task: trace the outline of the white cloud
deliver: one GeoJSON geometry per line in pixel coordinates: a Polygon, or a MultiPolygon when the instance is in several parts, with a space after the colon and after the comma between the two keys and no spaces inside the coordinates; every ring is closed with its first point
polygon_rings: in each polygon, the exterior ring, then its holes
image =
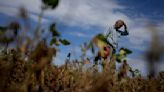
{"type": "MultiPolygon", "coordinates": [[[[14,8],[18,10],[19,10],[19,7],[23,6],[27,8],[27,10],[31,11],[32,12],[36,12],[36,13],[40,12],[41,2],[41,0],[13,0],[15,1],[11,0],[1,0],[1,4],[0,4],[2,9],[2,7],[8,8],[9,7],[14,8]]],[[[6,10],[5,9],[0,12],[5,12],[6,10]]]]}
{"type": "MultiPolygon", "coordinates": [[[[45,15],[50,16],[68,25],[87,26],[96,26],[105,27],[108,25],[113,25],[114,22],[118,19],[123,19],[127,21],[128,22],[130,22],[130,19],[125,15],[119,12],[116,12],[113,10],[118,9],[123,9],[125,8],[119,5],[113,0],[75,0],[61,0],[61,1],[58,8],[55,10],[50,10],[46,11],[45,15]]],[[[5,0],[0,2],[2,3],[0,4],[14,7],[18,7],[16,9],[21,6],[23,6],[27,8],[30,12],[34,12],[39,13],[40,11],[41,1],[39,0],[15,0],[13,3],[13,0],[5,0]]],[[[9,12],[6,12],[7,7],[5,7],[6,9],[5,9],[1,7],[0,12],[7,13],[9,12]]],[[[11,7],[10,12],[11,10],[13,15],[15,11],[14,12],[12,8],[11,7]]]]}
{"type": "Polygon", "coordinates": [[[117,3],[112,0],[78,0],[61,0],[59,7],[53,12],[47,12],[47,15],[54,15],[54,17],[56,17],[60,20],[67,24],[73,25],[87,26],[95,26],[106,27],[108,25],[113,25],[114,21],[118,19],[123,19],[129,21],[128,17],[123,14],[118,12],[114,12],[115,9],[123,9],[124,7],[119,6],[117,3]]]}
{"type": "Polygon", "coordinates": [[[88,38],[89,36],[81,32],[71,32],[67,33],[71,35],[74,36],[81,38],[88,38]]]}
{"type": "Polygon", "coordinates": [[[17,9],[14,7],[2,6],[0,6],[0,12],[5,14],[9,16],[16,16],[18,13],[18,9],[17,9]]]}
{"type": "MultiPolygon", "coordinates": [[[[145,51],[149,46],[148,46],[152,39],[152,35],[153,35],[151,31],[149,30],[153,30],[156,34],[157,32],[161,38],[162,37],[164,36],[164,28],[163,23],[158,23],[154,24],[151,26],[150,22],[151,24],[151,22],[143,20],[135,21],[135,19],[133,23],[135,23],[130,27],[129,32],[130,32],[129,39],[130,43],[134,46],[132,47],[135,48],[139,50],[145,51]],[[145,42],[147,43],[149,44],[145,44],[145,42]]],[[[164,38],[160,39],[163,40],[163,39],[164,38]]],[[[163,44],[162,42],[161,44],[163,44]]]]}
{"type": "Polygon", "coordinates": [[[138,27],[131,28],[129,32],[130,33],[129,38],[131,43],[135,45],[141,45],[146,39],[147,41],[150,40],[150,35],[151,37],[150,33],[149,33],[147,28],[146,27],[142,27],[138,26],[138,27]]]}
{"type": "MultiPolygon", "coordinates": [[[[35,21],[38,21],[38,17],[40,17],[34,14],[30,14],[30,16],[29,17],[35,21]]],[[[42,23],[46,23],[50,21],[46,18],[42,18],[41,22],[42,20],[42,23]]]]}

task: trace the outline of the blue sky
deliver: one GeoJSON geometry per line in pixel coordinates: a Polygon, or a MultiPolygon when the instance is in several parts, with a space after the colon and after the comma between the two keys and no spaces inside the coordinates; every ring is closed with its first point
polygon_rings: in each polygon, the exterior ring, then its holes
{"type": "MultiPolygon", "coordinates": [[[[107,30],[109,26],[113,26],[115,21],[119,19],[124,20],[127,24],[130,34],[128,37],[124,37],[119,40],[119,46],[127,47],[133,51],[133,54],[128,56],[129,64],[132,66],[141,70],[145,70],[146,66],[143,57],[145,52],[150,42],[150,32],[148,32],[147,24],[151,22],[152,23],[156,24],[156,28],[160,31],[161,38],[164,34],[164,13],[163,11],[164,7],[163,5],[164,1],[162,0],[107,0],[61,0],[59,7],[55,10],[50,10],[46,11],[42,23],[43,27],[47,27],[51,23],[55,21],[57,24],[57,28],[60,33],[62,33],[62,37],[70,40],[72,45],[66,47],[62,46],[60,47],[60,51],[54,61],[55,64],[63,64],[67,53],[72,52],[73,54],[73,59],[78,59],[80,54],[80,50],[79,46],[84,42],[88,42],[92,37],[98,33],[102,33],[107,30]]],[[[40,0],[0,0],[0,25],[4,25],[8,23],[12,20],[18,20],[17,14],[20,6],[24,6],[28,10],[30,17],[31,21],[30,22],[33,27],[36,24],[37,16],[40,12],[40,8],[41,4],[40,0]]],[[[164,65],[164,64],[161,64],[161,68],[164,65]]]]}
{"type": "Polygon", "coordinates": [[[143,0],[145,1],[139,0],[125,0],[127,1],[123,0],[116,0],[120,3],[119,4],[130,7],[125,10],[122,11],[127,14],[127,16],[134,18],[139,17],[145,17],[155,21],[159,21],[159,20],[163,21],[164,19],[163,12],[162,12],[164,7],[163,5],[164,1],[162,0],[156,0],[158,1],[152,0],[143,0]],[[133,15],[135,16],[130,16],[133,15]]]}

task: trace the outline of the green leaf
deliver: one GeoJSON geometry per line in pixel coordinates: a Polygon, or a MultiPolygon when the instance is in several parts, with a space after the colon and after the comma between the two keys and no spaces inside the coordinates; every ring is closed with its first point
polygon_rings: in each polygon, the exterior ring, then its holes
{"type": "Polygon", "coordinates": [[[53,36],[59,37],[61,35],[57,32],[56,28],[56,24],[54,23],[51,24],[49,29],[53,36]]]}
{"type": "Polygon", "coordinates": [[[121,50],[125,51],[126,54],[131,54],[132,52],[132,51],[126,48],[120,48],[120,52],[121,50]]]}
{"type": "Polygon", "coordinates": [[[50,42],[51,47],[54,43],[56,43],[57,40],[56,37],[53,37],[50,42]]]}
{"type": "Polygon", "coordinates": [[[54,43],[57,47],[58,46],[60,45],[60,44],[56,37],[53,37],[50,42],[51,47],[54,43]]]}
{"type": "Polygon", "coordinates": [[[103,34],[99,34],[98,33],[97,38],[103,41],[107,40],[106,39],[104,35],[103,34]]]}
{"type": "Polygon", "coordinates": [[[63,39],[59,39],[60,42],[64,45],[70,45],[70,42],[65,39],[61,40],[63,39]]]}
{"type": "Polygon", "coordinates": [[[98,34],[96,37],[100,40],[108,44],[110,44],[107,39],[103,34],[98,34]]]}
{"type": "Polygon", "coordinates": [[[58,6],[59,2],[59,0],[42,0],[42,1],[44,4],[52,9],[56,8],[58,6]]]}
{"type": "Polygon", "coordinates": [[[125,60],[126,56],[118,54],[117,53],[116,58],[117,62],[120,63],[124,60],[125,60]]]}

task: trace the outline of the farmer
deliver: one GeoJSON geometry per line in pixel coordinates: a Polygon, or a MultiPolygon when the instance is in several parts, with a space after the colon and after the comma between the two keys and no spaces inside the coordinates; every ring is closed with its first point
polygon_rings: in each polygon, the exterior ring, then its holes
{"type": "Polygon", "coordinates": [[[110,30],[106,33],[105,34],[106,37],[110,44],[113,48],[114,49],[116,49],[118,46],[118,38],[120,38],[122,36],[127,36],[129,34],[127,30],[127,27],[123,20],[117,20],[115,24],[113,29],[111,28],[108,29],[110,30]],[[124,31],[120,30],[124,25],[124,30],[122,30],[124,31]]]}
{"type": "Polygon", "coordinates": [[[103,62],[106,62],[108,58],[112,58],[111,57],[115,52],[118,46],[118,38],[120,38],[122,36],[127,36],[129,34],[127,30],[127,27],[124,21],[122,20],[117,20],[115,23],[115,24],[112,29],[110,28],[108,32],[104,34],[99,34],[93,38],[92,42],[95,43],[96,47],[97,46],[99,50],[97,57],[96,55],[94,62],[95,61],[96,64],[98,60],[102,58],[103,60],[104,58],[103,62]],[[124,28],[124,30],[120,30],[123,26],[124,28]]]}

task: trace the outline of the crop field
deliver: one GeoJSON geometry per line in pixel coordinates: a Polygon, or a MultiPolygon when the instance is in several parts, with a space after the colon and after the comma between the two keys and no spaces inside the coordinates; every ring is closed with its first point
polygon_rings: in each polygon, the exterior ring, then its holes
{"type": "MultiPolygon", "coordinates": [[[[148,75],[144,77],[141,73],[140,69],[135,69],[128,64],[127,55],[133,53],[132,51],[125,48],[120,49],[120,52],[112,53],[111,58],[106,60],[100,59],[99,62],[94,62],[93,58],[97,58],[96,57],[97,53],[93,47],[93,43],[99,46],[106,45],[106,42],[101,42],[98,36],[86,43],[82,44],[80,48],[82,53],[79,54],[82,56],[77,59],[69,59],[74,55],[70,52],[67,56],[62,56],[65,60],[63,65],[58,65],[54,64],[55,60],[54,60],[59,52],[61,44],[64,47],[71,44],[70,40],[63,37],[61,33],[57,30],[56,25],[56,21],[49,24],[48,28],[43,28],[42,20],[46,11],[54,10],[58,6],[59,0],[42,0],[43,5],[40,10],[42,11],[38,15],[38,20],[34,26],[30,26],[28,13],[25,7],[20,7],[18,15],[19,20],[11,20],[8,24],[4,25],[0,25],[0,92],[164,92],[164,71],[156,72],[155,63],[159,63],[161,59],[164,52],[164,45],[160,42],[158,30],[156,30],[152,25],[148,26],[152,35],[152,40],[149,47],[144,55],[146,59],[147,65],[148,75]],[[86,54],[87,50],[91,51],[93,57],[91,60],[86,54]],[[122,65],[117,69],[116,63],[120,63],[122,65]]],[[[102,58],[100,55],[98,58],[102,58]]]]}

